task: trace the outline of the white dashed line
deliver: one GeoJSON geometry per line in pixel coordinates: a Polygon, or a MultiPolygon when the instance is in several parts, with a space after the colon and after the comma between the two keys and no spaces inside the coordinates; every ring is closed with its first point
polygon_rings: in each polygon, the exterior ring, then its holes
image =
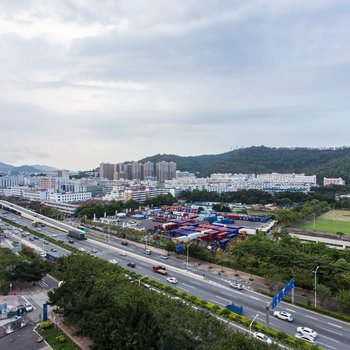
{"type": "Polygon", "coordinates": [[[339,325],[338,325],[328,322],[329,325],[342,329],[343,327],[339,325]]]}
{"type": "Polygon", "coordinates": [[[303,315],[306,317],[314,320],[318,320],[318,319],[312,316],[310,316],[306,314],[307,315],[303,315]]]}
{"type": "Polygon", "coordinates": [[[261,299],[253,296],[249,296],[250,298],[256,300],[260,301],[261,299]]]}

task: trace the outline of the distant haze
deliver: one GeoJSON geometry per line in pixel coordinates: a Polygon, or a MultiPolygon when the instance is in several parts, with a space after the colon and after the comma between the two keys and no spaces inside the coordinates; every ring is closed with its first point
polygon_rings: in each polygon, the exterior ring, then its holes
{"type": "Polygon", "coordinates": [[[327,147],[349,145],[350,47],[350,2],[341,0],[252,0],[222,1],[202,0],[58,1],[30,0],[24,1],[2,0],[0,4],[0,124],[1,136],[0,161],[11,165],[46,164],[59,168],[78,169],[92,169],[101,162],[117,162],[140,159],[158,153],[189,155],[221,153],[237,147],[254,145],[327,147]]]}

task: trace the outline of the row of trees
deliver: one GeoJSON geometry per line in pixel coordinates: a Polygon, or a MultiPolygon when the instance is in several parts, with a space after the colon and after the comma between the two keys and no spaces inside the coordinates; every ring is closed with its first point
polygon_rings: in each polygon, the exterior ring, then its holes
{"type": "Polygon", "coordinates": [[[64,282],[61,287],[49,293],[49,303],[55,306],[60,314],[65,317],[66,322],[75,326],[81,335],[89,337],[93,342],[92,348],[96,350],[115,349],[165,349],[200,349],[204,350],[208,349],[268,349],[267,345],[238,333],[233,333],[229,327],[213,317],[207,318],[206,313],[195,311],[185,304],[144,288],[137,283],[131,283],[125,276],[121,268],[96,258],[85,255],[71,255],[62,259],[58,263],[56,272],[64,282]]]}
{"type": "Polygon", "coordinates": [[[5,294],[8,292],[10,284],[16,282],[35,282],[41,280],[50,270],[52,266],[49,262],[43,261],[31,248],[23,247],[20,255],[14,254],[7,248],[0,248],[0,294],[5,294]]]}
{"type": "Polygon", "coordinates": [[[222,193],[210,192],[206,190],[182,191],[179,198],[191,202],[210,202],[231,203],[260,204],[264,205],[270,203],[274,203],[283,206],[289,206],[313,200],[325,201],[329,204],[333,205],[337,208],[350,208],[350,200],[346,198],[336,200],[336,195],[348,192],[350,191],[350,186],[329,186],[325,187],[314,188],[312,192],[306,193],[300,192],[284,191],[272,194],[267,192],[253,189],[247,190],[242,190],[234,192],[226,192],[222,193]]]}

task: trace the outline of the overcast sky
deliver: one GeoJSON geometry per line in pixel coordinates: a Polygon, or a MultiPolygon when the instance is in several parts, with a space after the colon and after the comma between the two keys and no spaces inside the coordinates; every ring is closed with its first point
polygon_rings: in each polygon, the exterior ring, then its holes
{"type": "Polygon", "coordinates": [[[317,147],[349,145],[350,125],[350,24],[350,2],[346,0],[157,0],[95,0],[0,0],[0,126],[1,134],[0,161],[14,165],[42,164],[71,169],[90,169],[102,162],[115,162],[138,159],[158,153],[189,155],[221,153],[237,147],[255,145],[278,146],[306,146],[317,147]]]}

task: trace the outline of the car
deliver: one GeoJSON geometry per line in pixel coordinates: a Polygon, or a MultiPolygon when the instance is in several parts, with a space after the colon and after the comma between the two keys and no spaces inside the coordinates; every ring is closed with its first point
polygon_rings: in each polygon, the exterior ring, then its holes
{"type": "Polygon", "coordinates": [[[50,242],[44,241],[43,244],[48,245],[49,243],[50,242]]]}
{"type": "Polygon", "coordinates": [[[29,312],[34,310],[33,306],[29,303],[27,303],[26,302],[25,307],[26,312],[29,312]]]}
{"type": "Polygon", "coordinates": [[[131,262],[127,263],[127,267],[128,266],[132,268],[135,268],[136,264],[134,262],[131,262]]]}
{"type": "Polygon", "coordinates": [[[235,282],[232,282],[229,284],[231,288],[239,290],[242,290],[243,289],[243,285],[239,283],[235,282]]]}
{"type": "Polygon", "coordinates": [[[4,238],[10,238],[10,235],[6,234],[5,233],[4,238]]]}
{"type": "Polygon", "coordinates": [[[36,236],[35,237],[34,235],[34,239],[37,240],[40,238],[36,236]]]}
{"type": "Polygon", "coordinates": [[[41,254],[40,252],[40,257],[45,258],[46,258],[46,252],[42,252],[41,254]]]}
{"type": "Polygon", "coordinates": [[[259,332],[254,332],[253,335],[253,337],[268,344],[272,344],[272,339],[267,336],[263,333],[259,332]]]}
{"type": "Polygon", "coordinates": [[[301,339],[314,345],[317,345],[317,343],[313,337],[309,335],[297,333],[296,332],[295,337],[301,339]]]}
{"type": "Polygon", "coordinates": [[[29,237],[30,242],[31,241],[32,241],[36,240],[32,237],[29,237]]]}
{"type": "Polygon", "coordinates": [[[92,253],[97,253],[98,252],[97,249],[93,248],[91,250],[92,253]]]}
{"type": "Polygon", "coordinates": [[[312,330],[311,328],[307,327],[298,327],[297,330],[297,332],[303,335],[308,335],[312,337],[312,338],[316,338],[318,336],[317,332],[312,330]]]}
{"type": "Polygon", "coordinates": [[[51,248],[52,253],[53,252],[57,252],[57,249],[55,248],[51,248]]]}
{"type": "Polygon", "coordinates": [[[85,252],[85,250],[82,246],[80,249],[79,247],[79,251],[84,252],[85,252]]]}
{"type": "Polygon", "coordinates": [[[125,246],[129,245],[128,244],[128,242],[122,241],[121,244],[125,246]]]}
{"type": "Polygon", "coordinates": [[[109,262],[113,264],[117,264],[119,262],[115,259],[110,259],[109,262]]]}
{"type": "Polygon", "coordinates": [[[68,240],[68,243],[73,244],[74,244],[74,240],[70,240],[72,239],[68,240]]]}
{"type": "Polygon", "coordinates": [[[293,317],[292,314],[289,313],[284,311],[275,311],[273,314],[273,316],[282,320],[287,320],[285,321],[291,322],[293,321],[293,317]]]}
{"type": "Polygon", "coordinates": [[[160,259],[161,258],[165,260],[169,259],[169,256],[167,255],[160,255],[160,259]]]}
{"type": "Polygon", "coordinates": [[[59,236],[55,233],[51,234],[52,237],[56,237],[59,236]]]}
{"type": "Polygon", "coordinates": [[[123,256],[124,257],[128,255],[123,251],[121,253],[120,251],[120,256],[123,256]]]}
{"type": "Polygon", "coordinates": [[[151,255],[151,251],[148,249],[144,249],[144,254],[151,255]]]}
{"type": "Polygon", "coordinates": [[[169,277],[166,279],[169,283],[175,284],[179,283],[178,282],[176,278],[174,277],[169,277]]]}

